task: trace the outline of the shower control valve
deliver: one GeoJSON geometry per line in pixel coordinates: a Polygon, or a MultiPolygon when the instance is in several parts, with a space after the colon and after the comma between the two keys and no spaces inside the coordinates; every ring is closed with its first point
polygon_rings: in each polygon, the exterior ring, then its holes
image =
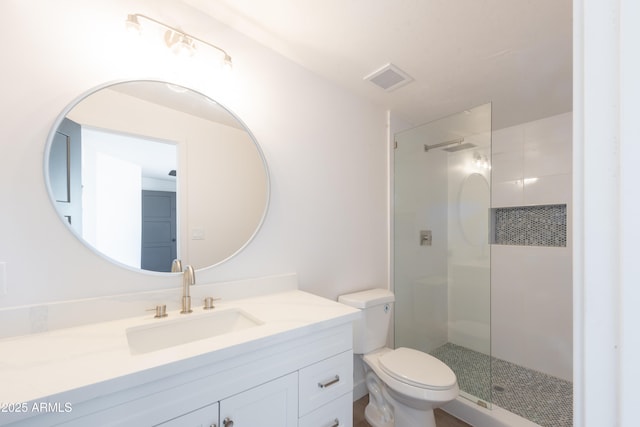
{"type": "Polygon", "coordinates": [[[432,231],[430,230],[421,230],[420,233],[420,245],[423,246],[431,246],[432,244],[432,231]]]}

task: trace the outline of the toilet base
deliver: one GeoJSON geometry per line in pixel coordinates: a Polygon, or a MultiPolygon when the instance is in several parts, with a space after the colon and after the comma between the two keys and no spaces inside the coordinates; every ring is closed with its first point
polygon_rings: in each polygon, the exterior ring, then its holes
{"type": "Polygon", "coordinates": [[[433,410],[418,410],[404,405],[401,411],[397,411],[394,415],[394,422],[393,427],[414,427],[418,426],[423,427],[436,427],[435,416],[433,410]]]}
{"type": "Polygon", "coordinates": [[[373,427],[414,427],[418,426],[423,427],[436,427],[435,416],[433,410],[418,410],[404,406],[401,411],[396,412],[390,421],[385,421],[385,417],[376,406],[376,405],[370,402],[365,409],[365,420],[373,427]]]}
{"type": "Polygon", "coordinates": [[[394,427],[394,421],[392,420],[385,422],[383,416],[375,405],[369,403],[365,408],[365,413],[364,411],[366,421],[373,427],[394,427]]]}

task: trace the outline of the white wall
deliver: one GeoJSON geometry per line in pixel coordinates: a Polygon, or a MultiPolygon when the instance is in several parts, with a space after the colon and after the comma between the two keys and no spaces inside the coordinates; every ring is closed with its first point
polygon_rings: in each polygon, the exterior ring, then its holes
{"type": "Polygon", "coordinates": [[[640,96],[640,58],[637,54],[637,41],[640,37],[640,3],[635,0],[625,0],[605,2],[598,0],[574,0],[574,207],[574,329],[576,381],[574,387],[575,410],[574,421],[576,426],[614,426],[629,427],[637,425],[638,384],[640,380],[640,335],[636,332],[640,319],[640,264],[637,257],[640,238],[640,205],[638,194],[640,146],[637,142],[640,127],[638,103],[640,96]]]}
{"type": "Polygon", "coordinates": [[[571,178],[572,113],[566,113],[493,132],[492,151],[492,207],[519,206],[547,204],[567,204],[568,240],[566,247],[538,247],[493,244],[491,250],[491,327],[492,351],[494,356],[538,371],[571,381],[573,377],[572,354],[572,261],[571,228],[572,203],[571,178]]]}
{"type": "Polygon", "coordinates": [[[234,111],[249,127],[264,150],[270,168],[272,191],[268,215],[259,236],[239,255],[221,266],[198,272],[197,279],[202,283],[297,271],[301,288],[334,299],[339,293],[387,285],[387,177],[386,112],[363,101],[237,33],[175,1],[73,0],[11,0],[0,3],[0,14],[4,19],[0,34],[8,41],[3,52],[1,114],[3,118],[0,163],[0,194],[4,206],[0,228],[0,262],[6,262],[6,295],[0,295],[0,307],[6,307],[179,286],[179,278],[133,272],[110,264],[77,241],[56,216],[47,195],[43,175],[43,153],[47,136],[57,116],[70,102],[89,89],[112,80],[150,78],[169,80],[199,90],[234,111]],[[226,48],[235,60],[231,79],[221,81],[211,63],[179,63],[163,49],[135,52],[124,38],[123,20],[132,12],[143,13],[179,27],[226,48]]]}

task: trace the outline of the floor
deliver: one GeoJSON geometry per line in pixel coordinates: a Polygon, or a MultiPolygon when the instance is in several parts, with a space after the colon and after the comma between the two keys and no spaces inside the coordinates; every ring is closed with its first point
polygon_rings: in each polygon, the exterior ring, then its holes
{"type": "MultiPolygon", "coordinates": [[[[353,427],[372,427],[366,421],[364,415],[364,410],[368,402],[368,395],[354,402],[353,413],[353,427]]],[[[437,409],[435,411],[435,415],[437,427],[473,427],[468,424],[456,418],[441,410],[437,409]]]]}
{"type": "Polygon", "coordinates": [[[544,427],[572,427],[573,413],[572,383],[564,380],[535,371],[453,344],[447,343],[430,353],[443,361],[456,373],[460,389],[487,402],[492,402],[498,406],[544,427]]]}

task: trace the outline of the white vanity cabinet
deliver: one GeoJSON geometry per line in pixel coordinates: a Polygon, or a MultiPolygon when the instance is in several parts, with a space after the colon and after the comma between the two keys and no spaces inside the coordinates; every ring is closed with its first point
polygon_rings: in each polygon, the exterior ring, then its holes
{"type": "MultiPolygon", "coordinates": [[[[227,349],[219,350],[143,370],[139,372],[58,395],[55,399],[68,399],[73,402],[73,411],[63,414],[42,414],[30,417],[9,425],[14,426],[48,426],[85,427],[89,425],[113,426],[248,427],[343,427],[352,425],[351,413],[353,381],[352,327],[350,321],[316,328],[302,328],[291,334],[276,335],[227,349]]],[[[157,354],[141,355],[152,360],[157,354]]]]}

